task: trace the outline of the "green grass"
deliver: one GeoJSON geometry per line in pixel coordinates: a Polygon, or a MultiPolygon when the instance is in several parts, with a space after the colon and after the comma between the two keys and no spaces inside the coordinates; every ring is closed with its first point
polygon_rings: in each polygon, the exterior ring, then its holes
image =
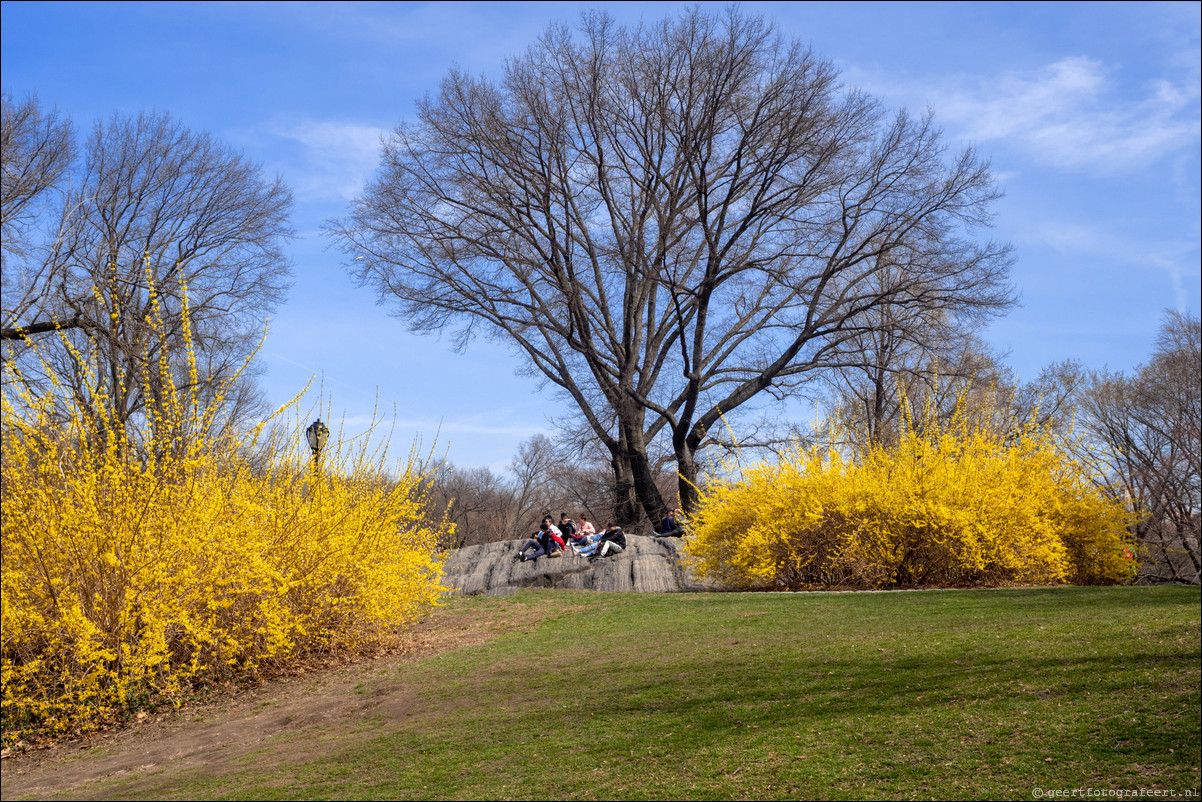
{"type": "MultiPolygon", "coordinates": [[[[1074,588],[857,594],[728,594],[662,595],[543,592],[508,598],[456,599],[443,614],[451,623],[521,609],[530,627],[511,630],[487,643],[399,666],[390,680],[412,702],[404,710],[268,742],[257,759],[220,776],[164,772],[150,785],[139,777],[138,797],[252,799],[503,799],[1034,798],[1034,789],[1159,789],[1198,793],[1200,756],[1200,601],[1198,588],[1074,588]]],[[[111,781],[90,790],[115,797],[134,787],[111,781]]]]}

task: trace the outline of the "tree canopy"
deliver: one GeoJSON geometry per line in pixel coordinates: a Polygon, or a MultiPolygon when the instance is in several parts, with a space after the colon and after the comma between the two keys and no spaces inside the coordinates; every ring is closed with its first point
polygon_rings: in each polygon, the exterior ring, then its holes
{"type": "MultiPolygon", "coordinates": [[[[2,334],[5,360],[22,360],[32,338],[40,338],[42,351],[62,380],[74,381],[76,393],[104,395],[117,421],[134,422],[147,411],[160,391],[144,379],[162,357],[182,366],[185,292],[198,371],[196,379],[204,390],[242,369],[262,336],[264,317],[283,299],[290,269],[281,246],[292,235],[288,223],[292,194],[279,179],[266,179],[258,165],[204,133],[193,131],[165,113],[118,115],[96,124],[77,155],[71,125],[30,99],[19,103],[3,96],[4,229],[2,334]],[[78,380],[87,359],[99,359],[106,367],[106,387],[88,389],[78,380]],[[153,336],[147,322],[157,303],[167,329],[164,339],[153,336]],[[65,349],[50,333],[60,330],[74,345],[65,349]]],[[[232,410],[253,408],[254,388],[243,380],[229,399],[232,410]]],[[[24,378],[35,382],[39,359],[28,359],[24,378]]]]}
{"type": "Polygon", "coordinates": [[[622,29],[604,14],[585,14],[578,35],[554,25],[494,81],[452,70],[435,93],[418,102],[418,120],[398,126],[384,144],[381,170],[335,228],[357,278],[374,288],[416,332],[453,331],[461,348],[477,333],[512,343],[530,367],[571,399],[614,467],[618,516],[626,522],[664,514],[647,448],[657,441],[675,456],[685,509],[696,499],[697,455],[722,417],[768,394],[789,394],[832,367],[863,362],[862,337],[888,323],[921,338],[928,318],[977,320],[1004,310],[1011,302],[1009,246],[977,237],[999,195],[987,165],[971,148],[950,156],[930,114],[889,113],[874,97],[841,84],[835,67],[797,42],[786,42],[767,21],[732,10],[716,17],[697,9],[652,25],[622,29]]]}

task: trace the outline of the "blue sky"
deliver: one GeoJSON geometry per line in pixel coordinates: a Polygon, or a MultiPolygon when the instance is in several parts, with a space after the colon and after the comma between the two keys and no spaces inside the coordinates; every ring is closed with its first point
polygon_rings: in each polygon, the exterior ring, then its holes
{"type": "MultiPolygon", "coordinates": [[[[295,192],[294,284],[287,303],[275,314],[262,354],[270,398],[282,404],[316,374],[323,375],[326,400],[354,432],[377,403],[389,419],[395,406],[397,446],[420,434],[428,445],[440,426],[439,444],[456,464],[503,466],[527,436],[548,430],[558,402],[514,371],[518,364],[503,346],[477,341],[461,356],[437,338],[410,335],[367,290],[354,286],[321,231],[322,221],[339,215],[376,167],[380,135],[413,115],[414,99],[433,89],[451,66],[496,75],[505,58],[519,53],[553,20],[574,24],[584,8],[605,8],[621,22],[655,21],[686,6],[681,3],[103,3],[4,2],[0,29],[3,89],[18,98],[30,94],[71,117],[81,131],[114,112],[169,111],[190,127],[207,130],[285,180],[295,192]]],[[[994,236],[1015,245],[1014,279],[1023,303],[985,332],[1022,379],[1032,379],[1045,364],[1073,357],[1092,367],[1128,370],[1147,358],[1164,309],[1198,312],[1200,292],[1200,3],[746,3],[741,9],[774,19],[787,37],[801,39],[841,69],[845,83],[870,91],[892,107],[931,108],[952,146],[972,144],[989,156],[1006,196],[998,205],[994,236]]]]}

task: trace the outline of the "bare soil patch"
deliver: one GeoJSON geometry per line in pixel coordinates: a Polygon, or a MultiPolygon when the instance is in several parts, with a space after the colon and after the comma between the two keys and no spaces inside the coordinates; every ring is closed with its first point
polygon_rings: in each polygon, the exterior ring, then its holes
{"type": "Polygon", "coordinates": [[[6,756],[2,763],[3,798],[101,798],[113,794],[128,798],[155,788],[159,774],[195,770],[218,775],[241,768],[251,761],[260,766],[296,762],[322,754],[334,740],[378,735],[380,725],[421,715],[425,710],[417,689],[405,683],[403,665],[459,648],[485,643],[501,633],[532,626],[539,616],[526,614],[528,607],[547,603],[536,597],[527,603],[478,602],[469,606],[451,604],[437,609],[412,629],[399,653],[342,666],[308,670],[300,667],[294,674],[248,689],[229,689],[214,700],[155,715],[144,714],[129,730],[108,732],[6,756]]]}

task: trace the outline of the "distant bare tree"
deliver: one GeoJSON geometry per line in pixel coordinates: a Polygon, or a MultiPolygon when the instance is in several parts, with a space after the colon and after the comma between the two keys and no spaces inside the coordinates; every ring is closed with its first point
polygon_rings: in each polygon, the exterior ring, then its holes
{"type": "Polygon", "coordinates": [[[599,528],[606,521],[614,518],[613,504],[614,494],[612,470],[599,451],[593,458],[569,459],[557,463],[549,478],[559,503],[553,506],[558,510],[567,511],[574,518],[582,512],[599,528]]]}
{"type": "Polygon", "coordinates": [[[1199,472],[1202,459],[1202,327],[1197,316],[1168,311],[1162,324],[1151,360],[1131,377],[1103,371],[1094,374],[1082,400],[1083,454],[1111,489],[1133,506],[1140,520],[1136,530],[1149,558],[1174,581],[1199,582],[1199,517],[1202,512],[1202,489],[1199,472]]]}
{"type": "Polygon", "coordinates": [[[456,525],[455,546],[461,546],[512,539],[528,534],[536,529],[543,515],[547,514],[562,501],[554,493],[549,477],[553,464],[553,450],[550,441],[544,435],[538,435],[522,443],[510,466],[509,476],[499,475],[487,468],[463,469],[450,465],[444,465],[433,485],[433,504],[436,509],[449,509],[449,517],[456,525]]]}
{"type": "MultiPolygon", "coordinates": [[[[831,389],[827,402],[837,422],[839,443],[860,452],[873,444],[892,444],[907,426],[921,432],[928,411],[936,422],[947,422],[957,413],[1013,437],[1029,424],[1067,434],[1073,418],[1075,394],[1083,381],[1081,367],[1070,361],[1047,366],[1034,381],[1022,382],[1003,363],[1003,356],[994,352],[972,332],[958,329],[939,319],[931,321],[890,322],[844,344],[851,352],[838,369],[827,372],[825,379],[831,389]]],[[[874,311],[888,315],[888,308],[874,311]]]]}
{"type": "MultiPolygon", "coordinates": [[[[186,289],[202,393],[209,392],[217,380],[230,378],[253,352],[262,333],[265,316],[282,300],[290,267],[279,247],[291,234],[286,221],[292,196],[279,180],[266,180],[258,166],[204,134],[192,132],[164,113],[131,117],[118,116],[96,125],[85,146],[82,162],[68,173],[59,160],[39,171],[45,180],[27,183],[43,195],[57,190],[63,198],[53,219],[42,220],[37,243],[5,255],[3,325],[6,359],[20,359],[28,340],[58,329],[68,332],[78,349],[58,348],[54,337],[40,339],[42,351],[51,355],[61,376],[69,381],[78,378],[80,354],[104,365],[105,393],[117,421],[132,423],[156,402],[159,387],[143,378],[165,350],[183,385],[190,380],[180,365],[183,350],[182,307],[186,289]],[[164,318],[166,341],[151,336],[147,320],[153,309],[152,288],[164,318]]],[[[246,383],[229,397],[232,416],[256,407],[255,389],[246,383]]],[[[66,148],[63,128],[44,121],[32,128],[60,149],[66,148]]],[[[10,172],[9,107],[6,97],[4,171],[6,186],[10,172]]],[[[27,146],[13,149],[14,175],[29,159],[27,146]]],[[[28,203],[12,212],[14,221],[28,221],[28,203]]],[[[13,140],[29,140],[15,125],[13,140]]],[[[89,391],[77,382],[74,390],[82,397],[89,391]]]]}
{"type": "Polygon", "coordinates": [[[941,311],[918,308],[898,308],[885,304],[868,311],[865,316],[875,321],[873,325],[844,339],[840,346],[841,355],[836,366],[822,375],[822,383],[829,387],[827,404],[849,444],[860,450],[871,445],[892,443],[902,430],[906,405],[922,407],[925,402],[939,404],[955,378],[965,374],[973,376],[981,369],[978,345],[968,332],[959,329],[941,311]]]}
{"type": "Polygon", "coordinates": [[[504,479],[487,468],[461,469],[448,463],[441,466],[432,480],[429,507],[433,515],[441,515],[445,510],[448,518],[455,526],[454,536],[442,545],[454,548],[516,538],[519,533],[510,530],[509,520],[512,508],[512,494],[504,479]]]}
{"type": "Polygon", "coordinates": [[[44,266],[31,257],[34,242],[33,231],[38,225],[61,217],[67,173],[75,156],[74,135],[69,121],[60,119],[56,113],[43,111],[34,97],[18,103],[7,93],[2,98],[3,109],[0,124],[0,156],[2,160],[2,182],[0,194],[0,222],[2,229],[4,326],[8,326],[9,318],[16,319],[36,304],[39,297],[46,295],[52,278],[44,266]]]}
{"type": "Polygon", "coordinates": [[[552,27],[524,55],[508,61],[500,84],[452,70],[436,95],[418,102],[418,123],[399,126],[384,146],[382,170],[335,229],[355,273],[422,333],[454,327],[461,348],[478,332],[512,343],[534,371],[570,398],[610,457],[619,520],[660,519],[665,509],[649,447],[661,437],[675,458],[683,507],[695,504],[699,453],[724,416],[768,394],[788,394],[840,363],[843,342],[881,326],[873,311],[888,305],[905,321],[918,309],[979,320],[1009,306],[1009,247],[974,238],[998,195],[987,165],[970,149],[950,159],[930,116],[890,115],[862,91],[842,88],[833,66],[796,43],[784,43],[772,25],[732,10],[718,19],[695,9],[656,25],[623,30],[604,14],[584,14],[579,42],[564,27],[552,27]]]}
{"type": "Polygon", "coordinates": [[[533,533],[544,515],[551,515],[558,523],[560,512],[566,512],[574,520],[582,511],[598,524],[613,516],[609,505],[612,499],[611,476],[605,466],[574,449],[565,450],[544,435],[536,435],[521,444],[506,473],[498,474],[485,467],[467,469],[444,463],[432,484],[431,511],[438,514],[447,509],[456,529],[453,546],[458,547],[518,538],[533,533]]]}

